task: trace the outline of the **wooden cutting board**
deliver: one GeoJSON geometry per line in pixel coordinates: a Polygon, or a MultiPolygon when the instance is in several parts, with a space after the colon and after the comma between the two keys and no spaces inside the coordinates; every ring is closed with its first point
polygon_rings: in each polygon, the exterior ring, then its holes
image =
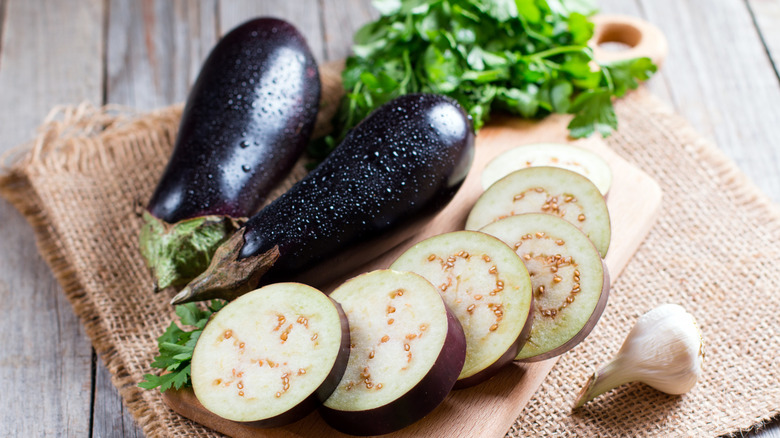
{"type": "MultiPolygon", "coordinates": [[[[483,191],[480,180],[482,171],[490,160],[504,151],[523,144],[542,142],[571,143],[597,153],[608,162],[613,173],[613,182],[607,198],[612,228],[611,244],[605,261],[614,283],[651,228],[660,210],[662,194],[659,185],[644,172],[618,156],[599,139],[573,141],[567,137],[566,126],[571,117],[555,115],[533,122],[508,117],[496,118],[479,132],[473,166],[463,185],[452,201],[429,221],[404,228],[380,244],[373,242],[330,261],[324,271],[309,273],[310,282],[327,293],[347,278],[375,269],[387,268],[398,256],[415,243],[438,234],[463,229],[469,211],[483,191]],[[352,267],[346,272],[322,282],[316,279],[339,265],[352,267]]],[[[400,431],[382,436],[395,438],[406,437],[503,437],[514,422],[558,359],[529,364],[512,363],[484,384],[450,393],[442,404],[422,420],[400,431]]],[[[297,422],[281,428],[256,429],[229,421],[210,413],[196,399],[191,389],[168,391],[163,395],[165,403],[176,412],[214,430],[236,438],[329,437],[348,437],[329,427],[316,412],[297,422]]],[[[666,42],[656,28],[640,20],[619,16],[596,16],[597,26],[594,43],[618,41],[634,47],[618,55],[607,53],[598,56],[613,59],[621,57],[650,56],[659,65],[666,53],[666,42]]]]}
{"type": "MultiPolygon", "coordinates": [[[[557,360],[557,359],[531,364],[512,364],[489,381],[471,388],[452,392],[443,404],[422,420],[387,437],[503,437],[557,360]]],[[[481,130],[477,138],[474,164],[462,187],[450,204],[409,238],[386,253],[353,271],[354,275],[374,269],[385,268],[411,245],[433,235],[463,229],[469,210],[482,192],[480,180],[482,169],[495,155],[518,145],[537,142],[568,142],[566,126],[569,117],[554,116],[535,123],[508,118],[495,121],[481,130]]],[[[599,153],[609,164],[613,173],[613,184],[607,199],[612,228],[612,239],[606,262],[614,282],[653,225],[661,204],[661,190],[657,183],[642,171],[619,157],[597,138],[572,143],[599,153]]],[[[191,390],[167,391],[163,397],[170,408],[184,416],[222,433],[235,437],[316,437],[347,436],[334,431],[315,413],[298,422],[283,428],[271,429],[257,429],[238,425],[209,413],[198,403],[191,390]]]]}

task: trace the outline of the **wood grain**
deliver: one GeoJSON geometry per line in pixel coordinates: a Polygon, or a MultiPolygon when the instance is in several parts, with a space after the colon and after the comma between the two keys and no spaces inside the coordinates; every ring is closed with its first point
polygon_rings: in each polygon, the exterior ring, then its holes
{"type": "MultiPolygon", "coordinates": [[[[5,21],[7,2],[6,0],[0,0],[0,50],[2,47],[4,34],[3,33],[5,21]]],[[[0,63],[0,68],[2,68],[2,63],[0,63]]]]}
{"type": "Polygon", "coordinates": [[[216,0],[193,2],[183,0],[110,0],[106,60],[106,103],[115,103],[143,110],[162,107],[185,100],[190,87],[196,78],[202,63],[217,40],[215,18],[216,0]]]}
{"type": "Polygon", "coordinates": [[[344,59],[350,54],[354,33],[365,24],[378,18],[379,14],[371,5],[371,0],[354,0],[346,9],[342,0],[321,0],[323,20],[323,39],[325,47],[325,59],[330,61],[344,59]]]}
{"type": "MultiPolygon", "coordinates": [[[[468,436],[503,437],[555,363],[556,359],[531,364],[513,364],[487,382],[471,388],[452,392],[443,403],[423,420],[388,436],[393,437],[464,437],[468,436]]],[[[355,268],[347,277],[376,269],[385,268],[410,246],[427,238],[441,233],[463,229],[468,213],[482,192],[480,180],[482,170],[489,161],[502,152],[521,144],[537,142],[566,142],[568,117],[549,117],[540,123],[527,122],[512,118],[497,118],[479,133],[472,169],[454,199],[440,212],[423,226],[392,233],[407,235],[406,231],[413,231],[408,241],[389,250],[383,255],[355,268]]],[[[661,205],[661,191],[659,186],[647,175],[618,156],[596,138],[575,143],[601,155],[610,165],[613,172],[614,182],[608,198],[612,227],[612,242],[606,261],[613,281],[617,278],[654,223],[661,205]]],[[[206,412],[194,402],[188,390],[166,394],[166,401],[173,409],[223,433],[236,437],[347,436],[332,432],[317,415],[311,415],[305,419],[284,428],[261,430],[232,424],[206,412]]]]}
{"type": "MultiPolygon", "coordinates": [[[[0,398],[0,436],[85,436],[89,435],[92,350],[80,324],[48,268],[37,253],[32,231],[21,215],[4,201],[0,201],[0,308],[4,316],[0,321],[0,336],[3,340],[0,352],[0,380],[3,384],[3,394],[0,398]]],[[[34,129],[53,106],[64,103],[78,103],[84,99],[100,104],[102,35],[100,25],[104,10],[100,0],[84,0],[39,4],[25,0],[10,0],[2,4],[4,13],[0,57],[0,153],[31,137],[34,129]]]]}
{"type": "Polygon", "coordinates": [[[671,41],[675,42],[663,71],[676,110],[689,120],[701,133],[712,140],[748,174],[766,194],[776,201],[780,200],[780,134],[776,124],[780,117],[780,89],[776,75],[744,1],[740,0],[721,0],[704,14],[701,5],[673,0],[643,0],[641,4],[646,19],[658,25],[671,41]]]}
{"type": "Polygon", "coordinates": [[[776,75],[780,81],[780,24],[780,0],[746,0],[754,22],[774,69],[776,75]]]}
{"type": "MultiPolygon", "coordinates": [[[[217,5],[216,0],[189,2],[185,0],[146,0],[141,2],[133,0],[110,0],[107,25],[107,46],[105,60],[107,83],[105,89],[105,102],[142,109],[149,109],[161,107],[184,101],[191,86],[197,76],[203,61],[217,40],[216,11],[217,5]]],[[[119,393],[111,382],[111,375],[102,362],[97,360],[94,383],[92,436],[116,436],[133,437],[144,436],[128,411],[124,409],[119,393]]]]}
{"type": "MultiPolygon", "coordinates": [[[[641,8],[637,0],[599,0],[600,12],[611,14],[622,14],[635,17],[645,18],[641,8]]],[[[671,105],[672,101],[669,90],[666,83],[666,79],[663,68],[657,74],[644,84],[652,93],[671,105]]],[[[670,41],[669,44],[671,50],[676,50],[677,43],[670,41]]]]}
{"type": "Polygon", "coordinates": [[[95,438],[111,438],[115,437],[142,438],[143,433],[136,423],[131,414],[124,406],[116,388],[111,381],[111,374],[103,363],[98,359],[94,381],[94,404],[92,412],[93,418],[93,423],[90,435],[95,438]]]}

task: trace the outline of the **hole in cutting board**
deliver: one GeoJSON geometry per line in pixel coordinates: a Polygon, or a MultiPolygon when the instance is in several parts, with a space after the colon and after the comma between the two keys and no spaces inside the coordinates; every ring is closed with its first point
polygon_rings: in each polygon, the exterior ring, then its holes
{"type": "Polygon", "coordinates": [[[643,37],[640,30],[633,26],[623,23],[613,23],[605,25],[597,40],[597,44],[600,49],[610,52],[618,52],[628,50],[638,45],[643,37]]]}

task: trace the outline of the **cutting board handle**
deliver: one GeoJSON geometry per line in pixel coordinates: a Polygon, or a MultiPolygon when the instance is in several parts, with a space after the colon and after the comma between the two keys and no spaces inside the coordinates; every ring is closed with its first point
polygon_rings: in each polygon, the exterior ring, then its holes
{"type": "Polygon", "coordinates": [[[668,43],[662,31],[657,27],[646,21],[639,18],[623,15],[599,14],[592,17],[595,27],[591,43],[596,59],[601,62],[623,60],[639,57],[648,57],[660,68],[668,53],[668,43]],[[604,48],[602,44],[611,42],[624,44],[630,47],[624,50],[611,50],[604,48]]]}

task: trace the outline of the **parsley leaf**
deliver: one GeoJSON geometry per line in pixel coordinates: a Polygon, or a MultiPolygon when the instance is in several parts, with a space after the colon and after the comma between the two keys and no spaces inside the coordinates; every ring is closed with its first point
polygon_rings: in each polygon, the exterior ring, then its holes
{"type": "Polygon", "coordinates": [[[613,85],[613,94],[619,97],[623,96],[628,89],[635,89],[639,85],[638,81],[646,80],[656,72],[657,68],[648,58],[637,58],[637,59],[618,61],[602,64],[602,69],[607,71],[611,78],[613,85]]]}
{"type": "Polygon", "coordinates": [[[493,111],[500,110],[528,118],[539,118],[551,113],[570,113],[574,116],[569,127],[572,137],[583,137],[597,132],[606,137],[618,126],[611,99],[621,96],[655,73],[656,67],[647,57],[598,65],[588,44],[595,27],[588,17],[596,11],[591,0],[374,0],[374,5],[381,15],[377,20],[364,26],[356,33],[352,56],[348,58],[342,76],[346,92],[334,121],[335,131],[330,137],[313,143],[309,150],[311,157],[322,159],[341,141],[348,131],[377,107],[403,94],[423,92],[445,94],[457,100],[471,116],[476,130],[483,126],[493,111]]]}
{"type": "Polygon", "coordinates": [[[144,381],[140,382],[138,386],[145,389],[159,388],[162,393],[171,388],[179,389],[190,385],[190,365],[194,348],[201,333],[212,314],[221,309],[226,303],[220,300],[212,300],[205,309],[193,303],[176,306],[175,312],[179,317],[182,325],[195,328],[191,330],[186,330],[172,321],[166,330],[158,339],[158,347],[159,353],[150,366],[167,372],[161,375],[149,374],[144,375],[144,381]]]}
{"type": "Polygon", "coordinates": [[[611,131],[617,128],[617,119],[611,101],[611,96],[608,90],[597,90],[585,92],[579,95],[573,104],[573,110],[576,115],[571,121],[568,126],[573,137],[586,137],[597,131],[604,136],[610,135],[611,131]]]}

